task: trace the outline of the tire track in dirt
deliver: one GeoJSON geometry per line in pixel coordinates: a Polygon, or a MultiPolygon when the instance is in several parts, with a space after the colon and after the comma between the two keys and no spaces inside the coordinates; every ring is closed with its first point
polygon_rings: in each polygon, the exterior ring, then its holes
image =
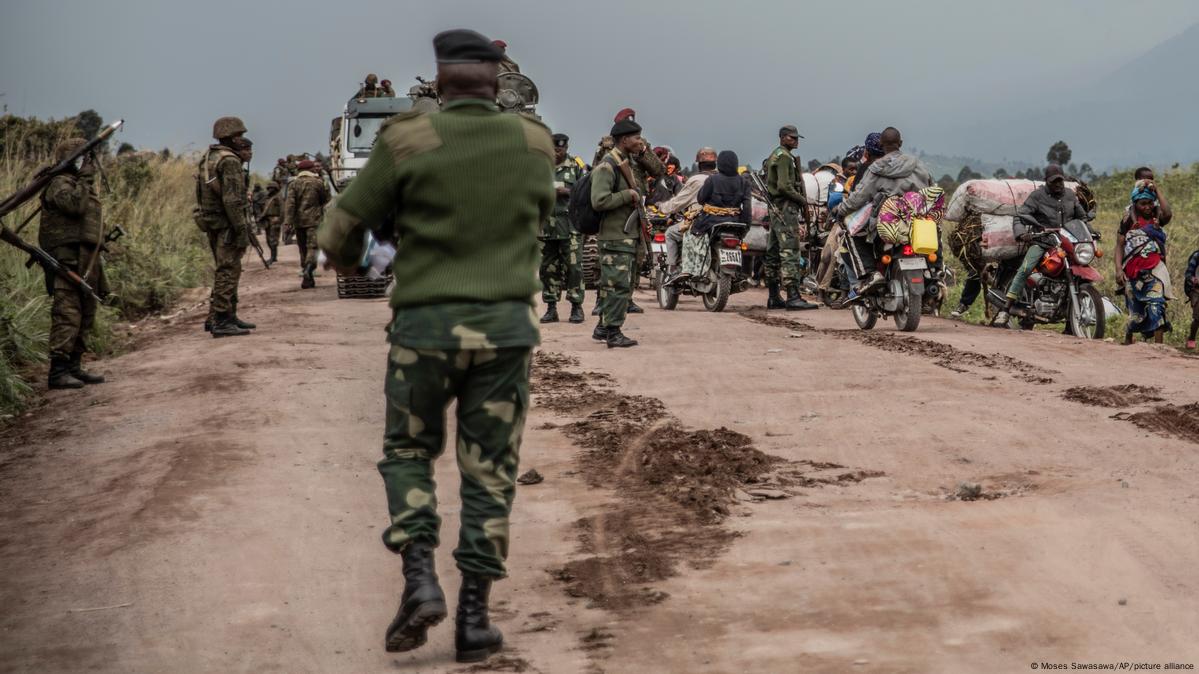
{"type": "MultiPolygon", "coordinates": [[[[1138,412],[1119,412],[1112,415],[1112,419],[1131,422],[1141,428],[1168,437],[1173,437],[1199,445],[1199,402],[1183,405],[1166,404],[1153,406],[1138,412]]],[[[1120,409],[1134,408],[1165,401],[1160,387],[1128,384],[1104,387],[1084,386],[1068,388],[1063,394],[1064,399],[1086,405],[1120,409]]]]}
{"type": "MultiPolygon", "coordinates": [[[[756,449],[750,437],[726,428],[688,430],[655,398],[619,393],[608,375],[597,372],[577,372],[578,360],[558,353],[536,353],[530,385],[537,405],[575,419],[559,429],[584,450],[576,457],[581,473],[591,487],[615,490],[619,500],[611,507],[574,523],[581,557],[550,571],[570,596],[586,599],[592,606],[625,614],[669,599],[653,585],[680,573],[684,566],[696,569],[708,568],[739,535],[723,525],[734,504],[749,491],[769,490],[773,497],[786,497],[795,488],[853,484],[884,473],[810,461],[789,462],[756,449]]],[[[604,659],[614,645],[611,633],[580,634],[580,647],[594,662],[604,659]]]]}
{"type": "Polygon", "coordinates": [[[850,329],[817,328],[804,322],[768,314],[761,306],[739,312],[744,318],[767,326],[787,328],[794,331],[811,333],[853,341],[884,351],[911,355],[924,358],[933,364],[958,373],[969,373],[965,366],[1007,372],[1017,379],[1036,384],[1049,384],[1054,382],[1052,375],[1061,374],[1056,371],[1044,368],[998,353],[988,355],[957,348],[948,344],[911,337],[879,332],[850,329]]]}

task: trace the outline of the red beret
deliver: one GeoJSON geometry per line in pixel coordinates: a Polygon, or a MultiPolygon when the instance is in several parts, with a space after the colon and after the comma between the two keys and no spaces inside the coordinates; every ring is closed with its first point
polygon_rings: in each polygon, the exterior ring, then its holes
{"type": "Polygon", "coordinates": [[[506,49],[508,45],[505,41],[497,39],[498,40],[493,40],[492,44],[502,49],[506,49]]]}
{"type": "Polygon", "coordinates": [[[297,167],[300,170],[304,170],[311,169],[315,167],[315,163],[311,160],[306,159],[298,162],[297,167]]]}
{"type": "Polygon", "coordinates": [[[626,119],[634,118],[636,114],[634,110],[630,108],[625,108],[618,112],[614,119],[614,122],[619,122],[626,119]]]}

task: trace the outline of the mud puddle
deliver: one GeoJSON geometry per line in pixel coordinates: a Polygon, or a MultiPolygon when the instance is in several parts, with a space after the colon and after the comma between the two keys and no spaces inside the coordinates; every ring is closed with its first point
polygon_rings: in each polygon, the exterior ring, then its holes
{"type": "Polygon", "coordinates": [[[1050,384],[1055,380],[1049,375],[1060,374],[1002,354],[982,354],[957,348],[947,344],[889,333],[849,329],[836,329],[818,328],[796,320],[770,315],[762,308],[753,308],[740,312],[746,319],[765,325],[785,328],[799,332],[807,332],[854,341],[883,351],[911,355],[925,359],[938,366],[960,373],[971,372],[965,367],[972,367],[1006,372],[1019,379],[1036,384],[1050,384]]]}
{"type": "Polygon", "coordinates": [[[1123,408],[1139,406],[1149,403],[1165,401],[1160,395],[1161,389],[1157,387],[1150,387],[1131,384],[1103,387],[1080,386],[1067,389],[1063,394],[1063,398],[1070,401],[1092,406],[1115,408],[1123,408]]]}

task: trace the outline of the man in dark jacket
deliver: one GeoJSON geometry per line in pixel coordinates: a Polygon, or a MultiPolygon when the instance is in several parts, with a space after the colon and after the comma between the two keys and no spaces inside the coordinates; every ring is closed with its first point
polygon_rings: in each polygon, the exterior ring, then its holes
{"type": "MultiPolygon", "coordinates": [[[[1060,228],[1069,220],[1086,219],[1087,214],[1072,190],[1065,189],[1065,175],[1060,166],[1053,164],[1045,169],[1045,184],[1033,191],[1017,211],[1017,216],[1032,216],[1043,228],[1060,228]]],[[[995,316],[992,325],[1006,327],[1010,319],[1010,312],[1032,270],[1048,250],[1049,242],[1042,243],[1036,236],[1037,232],[1029,232],[1032,236],[1029,247],[1008,288],[1006,307],[995,316]]]]}

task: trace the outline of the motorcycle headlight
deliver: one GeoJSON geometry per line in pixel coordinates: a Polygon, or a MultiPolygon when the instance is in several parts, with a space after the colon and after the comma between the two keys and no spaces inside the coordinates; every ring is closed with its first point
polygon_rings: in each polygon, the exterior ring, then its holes
{"type": "Polygon", "coordinates": [[[1090,265],[1095,256],[1095,247],[1093,243],[1085,242],[1075,245],[1074,252],[1078,263],[1082,265],[1090,265]]]}

